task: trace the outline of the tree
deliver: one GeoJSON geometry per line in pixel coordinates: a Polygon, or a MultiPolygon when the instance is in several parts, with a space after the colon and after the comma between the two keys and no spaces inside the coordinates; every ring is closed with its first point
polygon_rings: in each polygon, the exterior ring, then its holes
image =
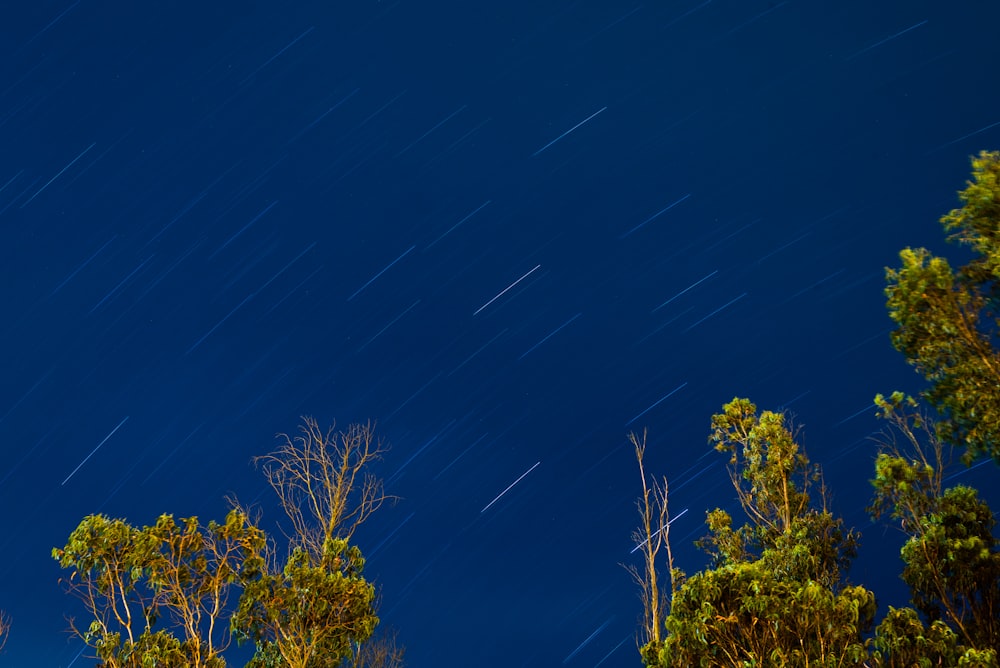
{"type": "Polygon", "coordinates": [[[952,447],[941,440],[932,422],[919,411],[917,400],[897,392],[889,397],[877,396],[875,400],[881,415],[890,426],[876,460],[875,498],[869,509],[875,519],[887,515],[898,522],[907,539],[900,552],[904,565],[902,577],[910,588],[912,603],[930,625],[926,630],[913,610],[894,610],[877,629],[877,643],[890,661],[920,651],[943,659],[977,652],[995,661],[1000,653],[1000,542],[992,533],[996,523],[993,513],[972,488],[962,485],[945,488],[944,481],[952,447]]]}
{"type": "Polygon", "coordinates": [[[368,470],[385,450],[370,424],[350,426],[346,431],[322,430],[314,419],[306,417],[296,438],[281,433],[279,446],[274,452],[254,459],[277,494],[281,506],[290,521],[289,554],[283,562],[272,555],[262,573],[246,582],[239,606],[231,622],[241,638],[255,642],[259,651],[250,665],[256,668],[281,665],[297,668],[340,665],[355,659],[379,622],[375,608],[375,589],[363,576],[364,560],[359,549],[348,542],[359,525],[387,500],[382,482],[368,470]]]}
{"type": "Polygon", "coordinates": [[[712,558],[712,567],[685,579],[674,592],[665,624],[666,635],[657,651],[649,644],[641,650],[646,666],[684,666],[785,665],[860,666],[870,657],[864,635],[872,625],[876,608],[874,594],[862,587],[846,585],[842,575],[856,552],[857,537],[825,508],[812,503],[808,490],[821,480],[818,468],[811,465],[786,425],[784,415],[768,411],[758,414],[756,406],[745,399],[734,399],[712,418],[712,440],[717,450],[730,453],[730,475],[747,522],[734,530],[730,513],[718,508],[707,515],[709,534],[700,543],[712,558]]]}
{"type": "Polygon", "coordinates": [[[628,434],[628,439],[634,449],[642,484],[642,495],[637,502],[640,519],[640,527],[632,536],[643,557],[643,565],[641,570],[633,565],[625,566],[640,588],[644,611],[640,643],[644,660],[649,664],[655,661],[661,648],[669,600],[674,596],[677,587],[683,580],[683,573],[675,568],[669,539],[670,519],[668,508],[668,484],[665,476],[659,481],[647,478],[644,465],[647,435],[645,430],[641,438],[634,433],[628,434]],[[666,564],[670,587],[669,592],[659,580],[659,554],[662,548],[666,553],[666,564]]]}
{"type": "Polygon", "coordinates": [[[84,629],[70,619],[71,630],[96,652],[96,657],[107,667],[183,666],[220,668],[226,664],[221,655],[230,642],[227,603],[231,588],[260,568],[265,536],[241,511],[233,509],[222,525],[213,521],[203,528],[194,516],[176,523],[171,515],[162,515],[154,525],[137,529],[123,520],[97,515],[86,516],[70,536],[65,547],[53,550],[53,556],[63,568],[74,570],[69,578],[63,580],[69,592],[81,600],[92,619],[84,629]]]}
{"type": "Polygon", "coordinates": [[[935,256],[925,248],[905,248],[900,254],[902,268],[887,268],[887,307],[898,328],[892,334],[892,343],[931,384],[922,395],[940,414],[940,437],[965,450],[963,459],[968,463],[984,453],[1000,464],[1000,352],[997,348],[1000,325],[997,315],[1000,304],[1000,152],[983,152],[972,159],[973,179],[959,195],[962,205],[940,219],[949,240],[969,247],[973,258],[955,272],[944,258],[935,256]]]}
{"type": "Polygon", "coordinates": [[[402,668],[404,664],[405,649],[399,644],[395,631],[389,631],[372,637],[362,643],[355,643],[352,656],[345,664],[344,668],[402,668]]]}
{"type": "Polygon", "coordinates": [[[300,547],[294,548],[281,573],[266,573],[246,584],[233,624],[243,635],[258,644],[259,652],[247,666],[253,668],[281,665],[291,668],[337,667],[352,656],[355,643],[362,643],[370,637],[378,621],[374,608],[375,590],[362,576],[364,561],[359,550],[342,539],[330,539],[321,561],[315,562],[310,554],[300,547]]]}

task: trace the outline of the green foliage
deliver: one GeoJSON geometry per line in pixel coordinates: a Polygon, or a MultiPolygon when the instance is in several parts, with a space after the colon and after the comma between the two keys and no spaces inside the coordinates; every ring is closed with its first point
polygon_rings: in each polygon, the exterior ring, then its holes
{"type": "Polygon", "coordinates": [[[958,664],[958,657],[962,654],[956,634],[948,625],[938,619],[926,628],[913,608],[898,609],[890,607],[888,612],[877,628],[874,643],[876,650],[874,654],[880,665],[890,668],[907,668],[914,666],[925,668],[941,665],[953,666],[958,664]]]}
{"type": "MultiPolygon", "coordinates": [[[[233,639],[255,642],[257,651],[248,665],[253,668],[400,668],[404,652],[389,635],[367,643],[379,621],[375,612],[375,588],[363,576],[364,560],[359,549],[348,542],[353,531],[386,500],[381,481],[369,474],[366,467],[384,451],[371,425],[355,425],[343,432],[321,431],[315,421],[306,417],[301,438],[284,438],[284,446],[259,460],[292,524],[289,557],[279,567],[271,541],[236,502],[223,523],[211,522],[205,527],[194,517],[176,521],[172,515],[162,514],[154,525],[138,528],[123,520],[94,514],[83,518],[63,548],[53,549],[52,556],[72,574],[63,580],[69,592],[80,599],[91,618],[80,627],[70,618],[71,630],[92,650],[101,668],[225,668],[223,653],[233,639]],[[237,605],[230,604],[230,594],[240,592],[237,605]]],[[[0,649],[8,623],[0,612],[0,649]]]]}
{"type": "Polygon", "coordinates": [[[865,634],[871,629],[876,609],[874,594],[862,587],[846,585],[841,576],[856,553],[857,537],[827,510],[810,502],[809,489],[820,480],[818,467],[812,466],[780,414],[767,411],[758,414],[756,406],[745,399],[734,399],[712,418],[712,440],[718,450],[730,453],[730,475],[748,521],[734,529],[731,514],[717,508],[707,515],[709,533],[700,543],[713,558],[713,567],[685,579],[675,593],[666,622],[667,637],[656,646],[648,645],[640,650],[646,666],[860,666],[870,657],[865,634]]]}
{"type": "Polygon", "coordinates": [[[325,544],[322,558],[317,560],[304,548],[294,548],[280,574],[263,573],[247,582],[237,610],[232,618],[232,626],[241,638],[255,642],[259,651],[248,667],[263,668],[280,665],[298,668],[336,667],[353,655],[354,648],[371,636],[378,622],[374,607],[376,590],[362,575],[364,561],[359,550],[342,539],[330,539],[325,544]]]}
{"type": "Polygon", "coordinates": [[[888,310],[898,327],[892,334],[892,343],[931,384],[922,396],[939,411],[941,437],[965,450],[964,458],[968,463],[985,453],[1000,464],[1000,354],[995,346],[1000,329],[996,315],[1000,291],[1000,152],[984,152],[972,160],[973,179],[959,195],[963,206],[950,212],[941,221],[951,240],[969,248],[975,257],[955,272],[946,259],[934,256],[924,248],[907,248],[900,252],[901,269],[886,269],[888,310]]]}
{"type": "Polygon", "coordinates": [[[812,580],[798,581],[785,579],[768,565],[759,560],[726,565],[691,576],[675,597],[667,623],[668,635],[655,661],[646,664],[660,666],[808,666],[861,665],[869,655],[862,634],[870,627],[875,612],[875,595],[861,587],[845,587],[836,592],[812,580]]]}
{"type": "Polygon", "coordinates": [[[155,525],[139,529],[122,520],[98,515],[87,516],[71,534],[65,548],[52,550],[61,567],[74,570],[65,584],[93,617],[85,631],[72,624],[72,628],[106,666],[192,666],[220,668],[226,664],[220,654],[229,643],[227,624],[219,622],[226,613],[227,596],[239,579],[259,570],[265,537],[240,511],[232,510],[223,525],[213,521],[203,528],[193,516],[178,524],[171,515],[160,515],[155,525]]]}
{"type": "Polygon", "coordinates": [[[881,655],[888,657],[891,665],[902,665],[915,652],[941,657],[949,665],[955,665],[968,652],[1000,651],[1000,542],[992,535],[996,522],[990,509],[973,488],[961,485],[944,488],[944,476],[949,458],[947,445],[938,438],[938,430],[919,412],[916,401],[897,392],[890,397],[875,397],[882,417],[893,427],[876,460],[875,498],[869,509],[875,518],[888,514],[909,537],[900,552],[904,565],[902,578],[909,586],[914,610],[894,610],[879,627],[881,655]],[[918,610],[931,625],[927,630],[917,618],[918,610]]]}

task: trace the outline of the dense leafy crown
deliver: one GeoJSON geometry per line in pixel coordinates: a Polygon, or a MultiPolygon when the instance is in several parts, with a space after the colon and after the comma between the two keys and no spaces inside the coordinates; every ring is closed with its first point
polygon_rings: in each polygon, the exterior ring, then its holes
{"type": "Polygon", "coordinates": [[[939,411],[941,436],[964,449],[966,462],[987,454],[1000,464],[1000,353],[997,348],[1000,323],[997,318],[997,307],[1000,300],[1000,152],[984,152],[972,160],[974,178],[959,195],[963,206],[950,212],[941,221],[951,240],[969,248],[973,258],[955,271],[946,260],[923,248],[907,248],[900,252],[901,268],[887,270],[887,307],[898,328],[892,334],[892,343],[931,384],[923,396],[939,411]]]}

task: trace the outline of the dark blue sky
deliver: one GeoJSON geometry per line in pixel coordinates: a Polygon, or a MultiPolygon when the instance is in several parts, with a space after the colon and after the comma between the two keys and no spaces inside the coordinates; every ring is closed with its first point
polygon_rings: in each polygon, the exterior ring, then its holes
{"type": "MultiPolygon", "coordinates": [[[[190,1],[162,2],[14,2],[0,10],[0,341],[4,355],[0,410],[0,604],[15,620],[6,659],[16,666],[68,666],[82,647],[66,637],[64,616],[80,612],[56,582],[62,573],[48,555],[87,513],[100,512],[147,524],[161,512],[221,519],[227,493],[262,504],[267,529],[278,519],[268,487],[248,462],[307,415],[342,424],[373,419],[391,448],[380,471],[401,502],[375,516],[356,537],[382,593],[383,622],[398,629],[412,666],[634,666],[639,601],[627,574],[638,478],[625,433],[650,428],[649,467],[670,477],[674,512],[691,509],[673,525],[678,564],[692,573],[704,564],[694,547],[705,509],[735,506],[720,455],[706,455],[709,417],[736,394],[797,415],[810,456],[824,464],[836,508],[866,537],[853,577],[900,605],[898,533],[867,522],[874,393],[921,387],[889,342],[882,273],[906,244],[945,249],[937,219],[955,205],[975,151],[1000,145],[999,6],[990,2],[742,0],[635,2],[190,1]]],[[[981,486],[997,478],[991,464],[960,478],[981,486]]]]}

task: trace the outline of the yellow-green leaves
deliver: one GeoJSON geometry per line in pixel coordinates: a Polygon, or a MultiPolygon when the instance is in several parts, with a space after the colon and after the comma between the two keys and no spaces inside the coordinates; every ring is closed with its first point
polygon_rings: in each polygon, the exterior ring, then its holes
{"type": "Polygon", "coordinates": [[[971,260],[954,271],[945,258],[935,256],[923,248],[905,248],[900,252],[901,268],[886,270],[886,293],[888,313],[898,327],[891,335],[893,344],[931,384],[922,396],[941,413],[941,436],[965,451],[964,458],[968,463],[985,453],[1000,463],[1000,353],[994,345],[1000,332],[996,316],[999,305],[996,284],[1000,276],[1000,153],[983,153],[973,159],[973,179],[959,195],[963,206],[950,212],[941,221],[951,240],[970,247],[974,254],[971,260]]]}

